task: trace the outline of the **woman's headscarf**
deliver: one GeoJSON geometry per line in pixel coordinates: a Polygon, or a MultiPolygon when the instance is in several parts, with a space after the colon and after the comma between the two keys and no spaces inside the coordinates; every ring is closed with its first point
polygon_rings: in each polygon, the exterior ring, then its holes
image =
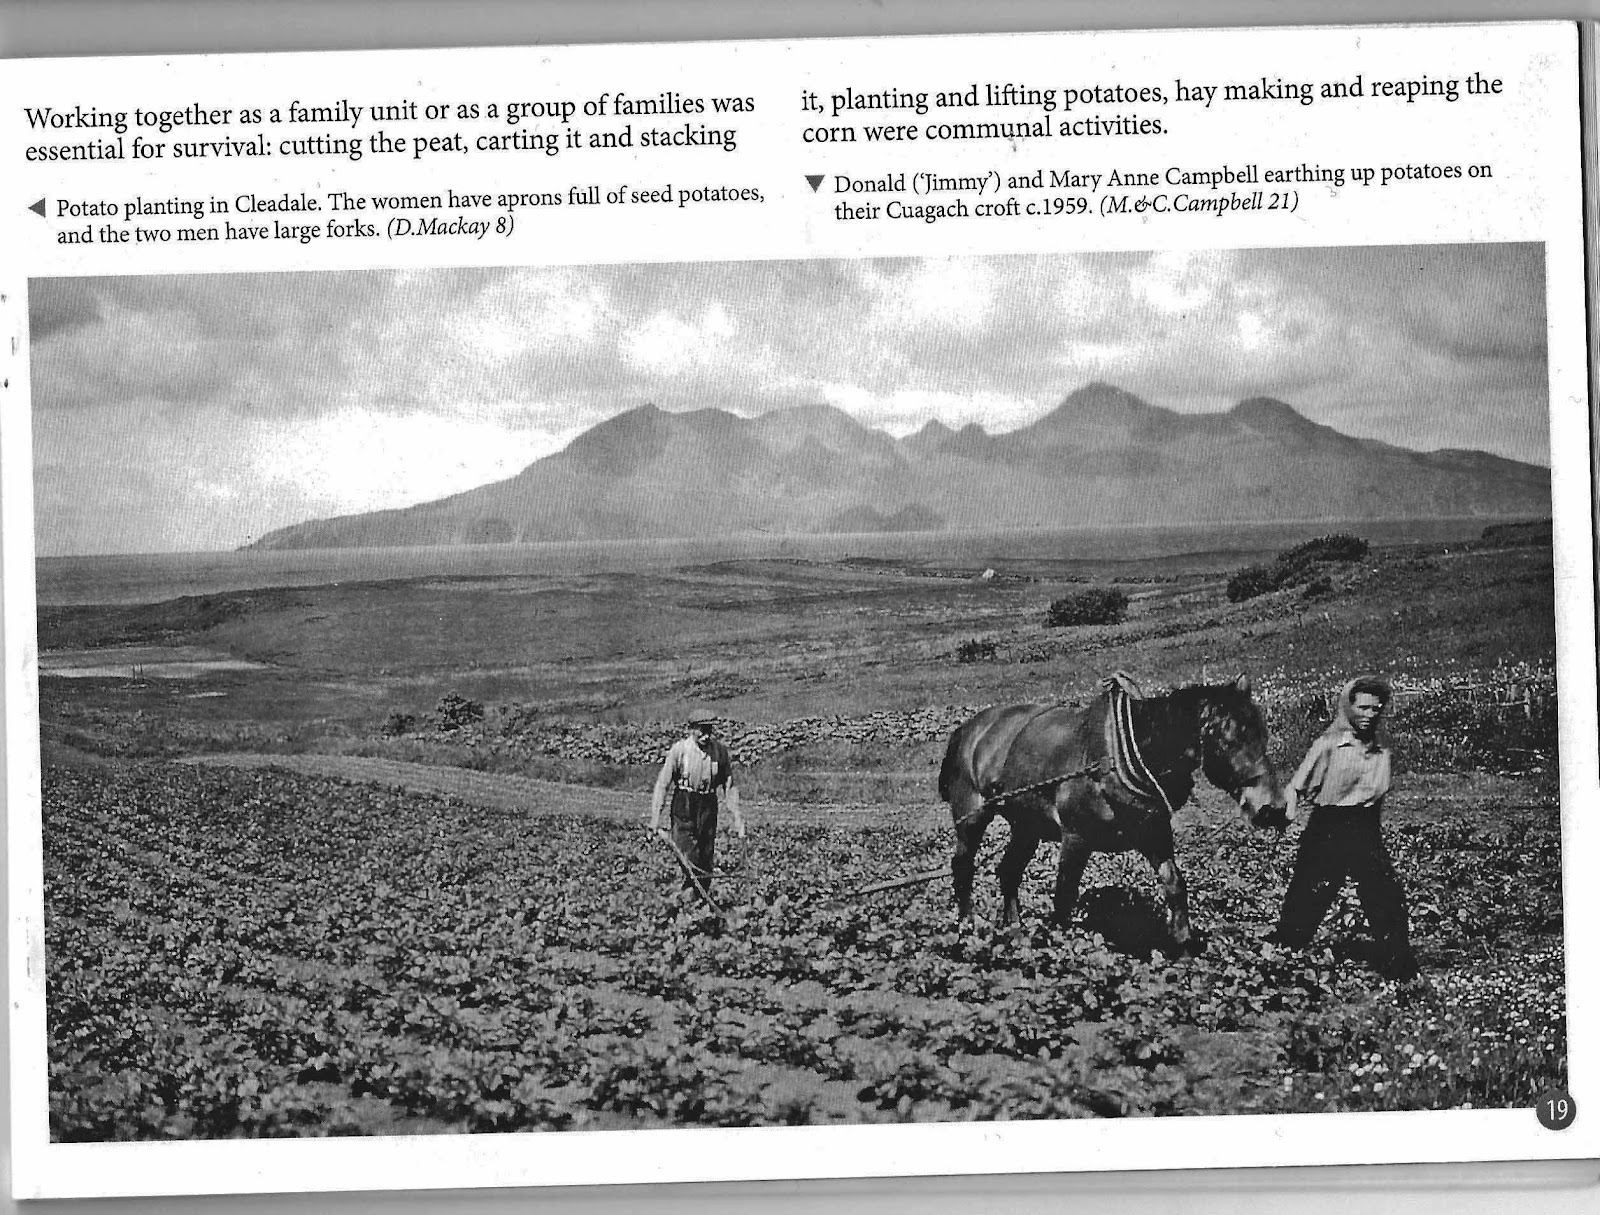
{"type": "MultiPolygon", "coordinates": [[[[1325,735],[1346,731],[1354,732],[1355,724],[1352,715],[1356,684],[1370,681],[1380,683],[1388,694],[1383,697],[1385,709],[1392,701],[1392,690],[1387,682],[1375,676],[1359,676],[1348,681],[1341,690],[1333,719],[1324,732],[1325,735]]],[[[1375,730],[1374,741],[1381,741],[1375,730]]]]}

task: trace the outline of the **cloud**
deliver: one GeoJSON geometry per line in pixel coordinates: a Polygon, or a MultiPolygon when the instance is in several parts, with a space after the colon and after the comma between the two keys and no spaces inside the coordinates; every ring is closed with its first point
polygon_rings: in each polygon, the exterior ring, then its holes
{"type": "Polygon", "coordinates": [[[605,418],[648,401],[668,409],[719,407],[746,414],[826,401],[899,435],[933,420],[1004,430],[1027,424],[1090,379],[1109,381],[1170,409],[1221,410],[1250,395],[1279,396],[1316,420],[1356,434],[1419,447],[1472,446],[1524,459],[1548,458],[1543,247],[1505,245],[1172,252],[44,280],[29,286],[41,548],[228,546],[295,519],[418,502],[511,474],[605,418]]]}
{"type": "Polygon", "coordinates": [[[668,376],[675,376],[691,369],[720,362],[724,352],[734,345],[735,328],[726,310],[720,302],[714,302],[697,315],[686,318],[673,311],[659,311],[650,316],[624,339],[622,350],[627,358],[644,369],[668,376]]]}
{"type": "Polygon", "coordinates": [[[48,281],[29,291],[29,326],[32,340],[36,342],[60,331],[76,327],[92,325],[100,319],[98,302],[90,285],[82,280],[66,279],[48,281]]]}
{"type": "Polygon", "coordinates": [[[307,424],[262,426],[253,439],[249,455],[255,476],[265,485],[286,487],[327,513],[350,513],[427,501],[514,475],[532,461],[550,453],[558,446],[528,432],[519,433],[493,420],[422,413],[397,415],[347,406],[307,424]]]}

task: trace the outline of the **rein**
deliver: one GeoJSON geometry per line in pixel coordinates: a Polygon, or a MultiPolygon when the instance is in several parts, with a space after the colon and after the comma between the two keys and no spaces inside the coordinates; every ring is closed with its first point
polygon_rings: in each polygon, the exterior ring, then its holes
{"type": "Polygon", "coordinates": [[[1105,775],[1109,761],[1102,759],[1080,768],[1012,789],[985,796],[977,812],[962,818],[959,822],[964,824],[988,808],[1023,795],[1062,784],[1072,780],[1105,775]]]}
{"type": "MultiPolygon", "coordinates": [[[[1111,754],[1086,765],[1008,790],[986,793],[977,809],[957,820],[956,826],[964,825],[1013,799],[1080,779],[1093,779],[1103,787],[1105,779],[1115,775],[1134,797],[1150,804],[1151,810],[1157,804],[1174,818],[1176,810],[1165,788],[1148,765],[1138,741],[1134,725],[1133,701],[1143,699],[1128,677],[1119,672],[1103,682],[1111,715],[1110,732],[1111,754]]],[[[1263,775],[1268,769],[1259,767],[1227,792],[1233,795],[1253,778],[1263,775]]],[[[1169,694],[1156,700],[1169,701],[1173,694],[1169,694]]]]}
{"type": "Polygon", "coordinates": [[[1113,721],[1116,755],[1102,758],[1084,766],[1005,791],[986,795],[978,808],[957,821],[958,827],[1012,799],[1079,779],[1094,778],[1099,782],[1113,773],[1119,775],[1132,792],[1151,800],[1152,789],[1170,817],[1176,814],[1168,796],[1145,762],[1134,732],[1132,720],[1132,699],[1122,678],[1106,681],[1113,721]]]}

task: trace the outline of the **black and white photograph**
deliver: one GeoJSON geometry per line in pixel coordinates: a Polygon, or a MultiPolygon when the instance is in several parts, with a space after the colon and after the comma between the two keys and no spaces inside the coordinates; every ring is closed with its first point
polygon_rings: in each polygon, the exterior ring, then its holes
{"type": "Polygon", "coordinates": [[[1546,248],[1524,242],[31,279],[29,286],[49,1133],[57,1144],[1527,1109],[1569,1083],[1546,248]]]}

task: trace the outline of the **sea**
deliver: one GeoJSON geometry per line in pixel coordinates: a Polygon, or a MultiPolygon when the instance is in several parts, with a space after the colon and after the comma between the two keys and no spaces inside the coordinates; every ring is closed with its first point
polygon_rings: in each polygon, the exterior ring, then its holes
{"type": "Polygon", "coordinates": [[[1085,561],[1146,560],[1195,554],[1233,554],[1244,560],[1332,532],[1354,532],[1376,545],[1461,542],[1479,537],[1492,519],[1476,518],[1203,524],[1190,526],[805,535],[754,534],[684,539],[365,549],[254,550],[44,557],[36,562],[36,602],[46,606],[155,603],[178,597],[263,588],[447,576],[559,575],[648,572],[729,560],[779,559],[835,561],[853,558],[937,563],[946,566],[1002,566],[1008,561],[1085,561]]]}

